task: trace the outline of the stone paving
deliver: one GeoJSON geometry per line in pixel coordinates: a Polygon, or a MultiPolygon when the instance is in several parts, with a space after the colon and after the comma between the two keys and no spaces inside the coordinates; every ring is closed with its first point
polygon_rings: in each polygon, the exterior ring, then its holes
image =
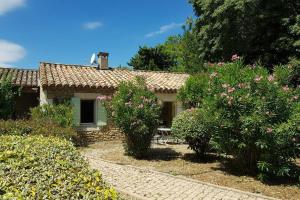
{"type": "Polygon", "coordinates": [[[152,200],[161,200],[165,199],[176,200],[212,200],[210,199],[219,200],[270,200],[274,200],[274,198],[264,196],[257,194],[242,191],[230,188],[219,186],[182,177],[170,175],[168,174],[146,169],[136,167],[127,165],[123,165],[117,164],[94,157],[90,155],[84,154],[92,167],[101,171],[103,175],[103,179],[114,187],[122,194],[131,199],[152,200]]]}

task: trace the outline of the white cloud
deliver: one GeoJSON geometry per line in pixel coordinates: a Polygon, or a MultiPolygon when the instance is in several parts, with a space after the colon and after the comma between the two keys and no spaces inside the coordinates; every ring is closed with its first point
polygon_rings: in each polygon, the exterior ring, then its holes
{"type": "Polygon", "coordinates": [[[20,7],[24,6],[26,2],[26,0],[0,0],[0,15],[3,15],[7,13],[8,12],[20,7]]]}
{"type": "Polygon", "coordinates": [[[83,28],[85,29],[92,30],[99,28],[103,26],[103,23],[99,21],[95,21],[91,22],[87,22],[83,24],[83,28]]]}
{"type": "Polygon", "coordinates": [[[26,53],[26,50],[21,46],[17,44],[6,40],[1,40],[0,38],[0,60],[1,66],[9,66],[11,65],[7,63],[11,63],[16,62],[18,61],[25,57],[26,53]]]}
{"type": "Polygon", "coordinates": [[[156,31],[146,34],[145,37],[154,37],[154,36],[162,34],[174,29],[176,29],[183,26],[183,23],[174,23],[173,21],[173,23],[166,25],[160,27],[158,31],[156,31]]]}

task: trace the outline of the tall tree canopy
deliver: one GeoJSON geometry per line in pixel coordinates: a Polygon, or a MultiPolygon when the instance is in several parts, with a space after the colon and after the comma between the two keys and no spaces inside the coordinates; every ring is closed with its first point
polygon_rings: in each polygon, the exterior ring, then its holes
{"type": "Polygon", "coordinates": [[[139,47],[137,54],[133,57],[131,59],[128,63],[128,65],[133,67],[133,69],[138,70],[160,70],[167,71],[174,67],[175,65],[175,61],[173,57],[168,53],[164,51],[164,47],[160,46],[152,47],[143,46],[145,47],[139,47]]]}
{"type": "Polygon", "coordinates": [[[194,23],[194,22],[190,17],[186,22],[186,26],[183,26],[183,31],[184,31],[182,35],[170,36],[162,46],[164,47],[164,50],[174,58],[176,62],[175,64],[176,64],[172,69],[172,71],[176,71],[183,72],[193,73],[205,70],[204,67],[202,59],[199,56],[199,44],[198,44],[196,35],[193,29],[194,23]]]}
{"type": "Polygon", "coordinates": [[[299,59],[300,55],[300,0],[190,0],[190,3],[193,5],[195,13],[198,16],[195,27],[195,31],[197,35],[199,46],[199,55],[205,61],[217,62],[220,61],[228,61],[233,54],[238,54],[243,56],[246,63],[252,63],[259,61],[266,66],[271,67],[275,64],[287,63],[291,57],[299,59]]]}

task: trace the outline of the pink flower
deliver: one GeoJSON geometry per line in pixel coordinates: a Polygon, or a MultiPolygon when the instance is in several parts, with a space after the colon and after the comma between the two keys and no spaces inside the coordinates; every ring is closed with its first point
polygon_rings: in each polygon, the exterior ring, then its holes
{"type": "Polygon", "coordinates": [[[222,87],[225,88],[229,87],[229,85],[227,84],[222,84],[222,87]]]}
{"type": "Polygon", "coordinates": [[[244,83],[239,83],[238,86],[240,88],[245,88],[246,86],[246,84],[244,83]]]}
{"type": "Polygon", "coordinates": [[[105,101],[110,100],[113,98],[111,96],[105,95],[100,95],[102,96],[97,96],[96,100],[101,101],[105,101]]]}
{"type": "Polygon", "coordinates": [[[298,100],[299,96],[294,96],[293,95],[292,100],[298,100]]]}
{"type": "Polygon", "coordinates": [[[268,133],[272,133],[273,131],[273,129],[271,128],[267,128],[266,131],[268,133]]]}
{"type": "Polygon", "coordinates": [[[221,67],[222,66],[226,63],[222,62],[219,62],[217,65],[221,67]]]}
{"type": "Polygon", "coordinates": [[[268,78],[269,83],[270,82],[274,81],[274,76],[273,75],[269,75],[268,78]]]}
{"type": "Polygon", "coordinates": [[[239,60],[241,58],[236,54],[232,55],[232,56],[231,60],[234,61],[239,60]]]}
{"type": "Polygon", "coordinates": [[[289,91],[289,89],[288,85],[283,86],[282,88],[285,92],[289,91]]]}
{"type": "Polygon", "coordinates": [[[229,87],[227,91],[229,93],[231,93],[235,91],[235,88],[233,87],[229,87]]]}
{"type": "Polygon", "coordinates": [[[252,68],[256,68],[256,64],[252,64],[252,68]]]}
{"type": "Polygon", "coordinates": [[[141,109],[145,106],[142,104],[141,104],[137,107],[141,109]]]}
{"type": "Polygon", "coordinates": [[[208,62],[208,65],[211,67],[215,66],[214,65],[214,63],[208,62]]]}
{"type": "Polygon", "coordinates": [[[264,76],[256,76],[254,80],[256,83],[260,82],[263,77],[264,76]]]}
{"type": "Polygon", "coordinates": [[[217,76],[217,72],[212,72],[214,73],[210,74],[210,78],[213,78],[217,76]]]}
{"type": "Polygon", "coordinates": [[[227,96],[227,94],[223,92],[223,93],[220,94],[221,97],[223,97],[227,96]]]}

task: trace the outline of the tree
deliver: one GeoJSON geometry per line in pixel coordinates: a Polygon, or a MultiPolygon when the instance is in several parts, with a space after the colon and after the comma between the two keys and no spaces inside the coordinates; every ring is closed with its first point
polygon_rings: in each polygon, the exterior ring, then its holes
{"type": "Polygon", "coordinates": [[[183,27],[183,34],[181,35],[170,36],[162,45],[164,47],[164,51],[171,55],[174,59],[176,63],[176,64],[172,69],[172,71],[192,73],[202,72],[206,70],[206,69],[203,64],[203,60],[201,59],[199,49],[199,45],[197,41],[196,33],[193,28],[194,27],[194,23],[193,19],[189,18],[190,19],[187,19],[186,23],[183,27]]]}
{"type": "Polygon", "coordinates": [[[214,62],[225,61],[229,61],[233,54],[238,54],[243,56],[246,63],[251,64],[258,61],[270,68],[274,65],[279,64],[284,64],[288,62],[290,58],[300,58],[300,22],[300,1],[290,0],[238,0],[234,1],[230,0],[190,0],[190,3],[193,5],[195,13],[198,16],[194,30],[197,34],[197,40],[199,44],[200,57],[207,61],[214,62]]]}
{"type": "Polygon", "coordinates": [[[13,117],[14,111],[15,97],[19,95],[20,94],[20,90],[16,87],[11,84],[11,79],[9,78],[5,78],[5,79],[0,81],[0,119],[7,119],[13,117]]]}
{"type": "Polygon", "coordinates": [[[139,47],[138,53],[133,57],[131,59],[128,63],[128,65],[133,67],[133,69],[138,70],[148,70],[159,71],[157,70],[167,71],[171,69],[171,68],[175,66],[175,62],[171,55],[170,55],[166,52],[164,50],[162,46],[150,47],[145,46],[143,47],[139,47]]]}

